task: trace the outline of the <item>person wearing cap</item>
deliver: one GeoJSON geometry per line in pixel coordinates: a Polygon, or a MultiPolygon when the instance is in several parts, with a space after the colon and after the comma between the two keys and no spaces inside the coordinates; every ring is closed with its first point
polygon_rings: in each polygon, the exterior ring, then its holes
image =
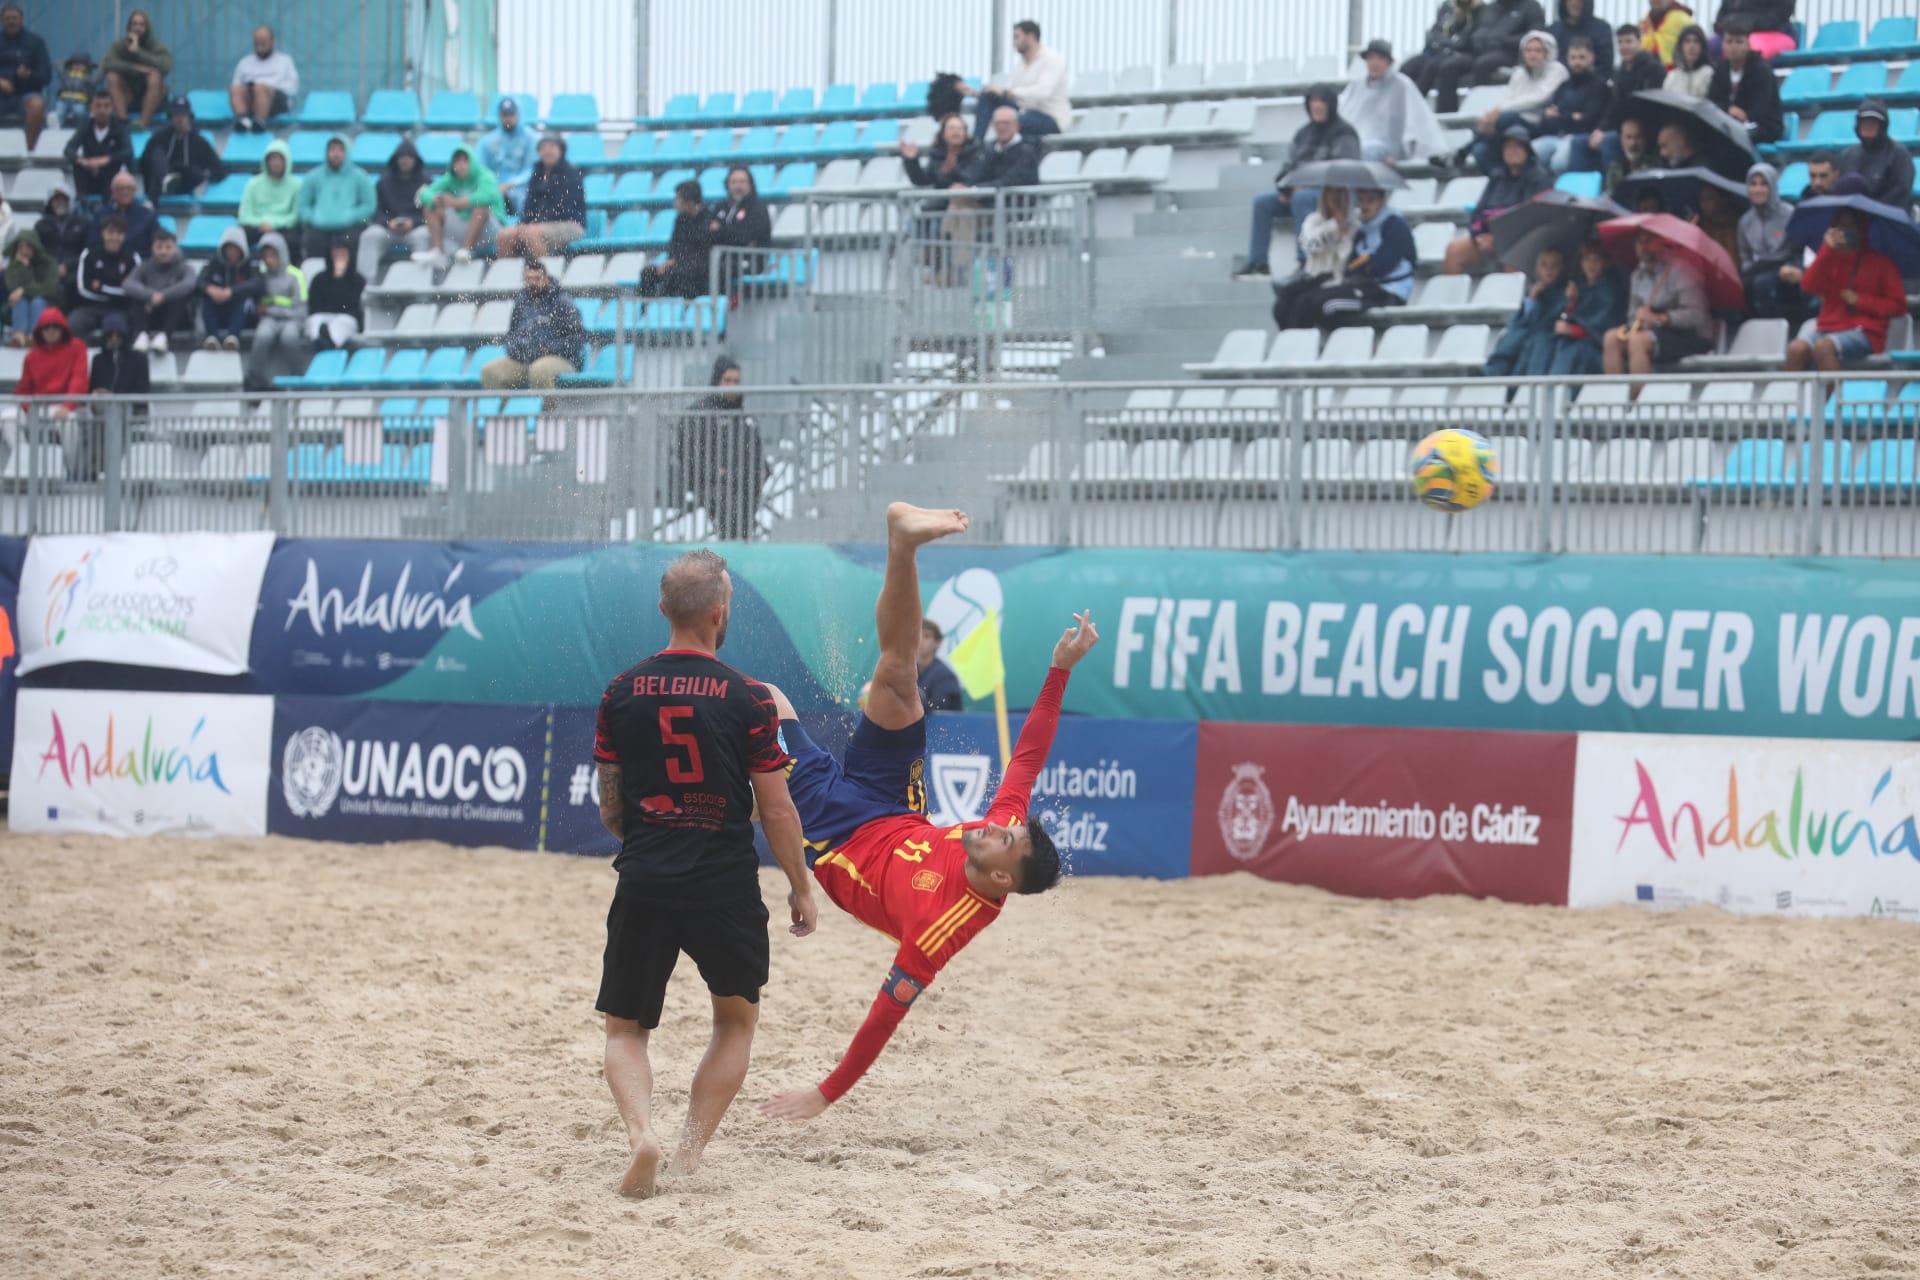
{"type": "Polygon", "coordinates": [[[536,162],[537,138],[531,127],[522,123],[517,102],[511,98],[502,98],[498,110],[498,127],[484,135],[479,142],[479,159],[495,175],[502,198],[508,210],[517,215],[521,212],[526,193],[526,184],[531,177],[536,162]]]}
{"type": "Polygon", "coordinates": [[[293,58],[275,48],[275,33],[271,27],[262,24],[252,32],[252,52],[237,62],[229,85],[229,101],[237,130],[244,132],[264,131],[270,118],[290,114],[301,83],[293,58]]]}
{"type": "Polygon", "coordinates": [[[552,132],[539,139],[538,160],[526,182],[518,225],[500,229],[496,241],[497,255],[542,256],[556,253],[585,235],[586,206],[582,173],[566,159],[566,140],[552,132]]]}
{"type": "Polygon", "coordinates": [[[1569,69],[1557,60],[1558,48],[1553,36],[1545,30],[1531,30],[1520,43],[1520,65],[1513,69],[1502,99],[1480,117],[1475,126],[1477,139],[1468,147],[1475,165],[1491,178],[1501,166],[1500,141],[1515,125],[1525,126],[1529,139],[1541,130],[1556,93],[1568,79],[1569,69]]]}
{"type": "Polygon", "coordinates": [[[1338,99],[1338,113],[1351,123],[1360,138],[1362,159],[1400,162],[1436,156],[1444,150],[1444,134],[1424,95],[1409,77],[1395,70],[1392,45],[1384,39],[1373,39],[1361,53],[1366,73],[1348,84],[1338,99]]]}
{"type": "Polygon", "coordinates": [[[1856,113],[1855,132],[1859,142],[1842,153],[1839,166],[1841,174],[1858,174],[1865,181],[1867,198],[1905,210],[1913,202],[1914,164],[1910,153],[1888,134],[1888,110],[1883,100],[1870,96],[1862,101],[1856,113]]]}
{"type": "Polygon", "coordinates": [[[169,106],[169,127],[150,136],[140,158],[140,169],[148,198],[154,200],[169,195],[191,195],[206,183],[220,181],[226,177],[227,170],[220,156],[206,136],[195,128],[195,117],[187,97],[174,97],[169,106]]]}
{"type": "Polygon", "coordinates": [[[23,10],[17,3],[0,4],[0,115],[23,118],[26,148],[32,151],[46,122],[48,89],[54,78],[50,55],[44,40],[40,36],[25,29],[23,10]]]}
{"type": "Polygon", "coordinates": [[[151,252],[152,240],[158,221],[152,205],[139,197],[137,183],[131,173],[121,170],[110,184],[108,201],[100,207],[90,227],[88,244],[98,248],[105,219],[110,216],[118,216],[125,226],[127,247],[143,258],[151,252]]]}
{"type": "Polygon", "coordinates": [[[1493,218],[1504,209],[1522,204],[1552,185],[1552,178],[1538,161],[1526,125],[1516,123],[1508,127],[1501,140],[1501,166],[1490,178],[1475,209],[1468,234],[1449,241],[1443,259],[1442,274],[1460,274],[1489,265],[1493,262],[1494,243],[1490,225],[1493,218]]]}
{"type": "Polygon", "coordinates": [[[334,135],[327,143],[323,164],[311,170],[302,177],[296,200],[297,220],[312,251],[321,251],[338,237],[356,241],[376,212],[375,186],[364,170],[348,161],[348,144],[344,136],[334,135]]]}

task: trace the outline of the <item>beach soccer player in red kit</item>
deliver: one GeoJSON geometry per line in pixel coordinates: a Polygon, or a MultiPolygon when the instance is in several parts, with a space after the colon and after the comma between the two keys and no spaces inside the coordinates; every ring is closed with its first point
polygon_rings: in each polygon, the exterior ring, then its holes
{"type": "Polygon", "coordinates": [[[1088,613],[1080,613],[1053,649],[1051,668],[1027,718],[1001,784],[982,820],[938,827],[926,817],[926,726],[916,680],[922,617],[916,558],[918,546],[967,529],[964,513],[894,504],[888,508],[887,562],[875,615],[881,650],[863,715],[841,762],[809,739],[785,696],[770,686],[782,721],[781,739],[794,762],[788,783],[809,847],[818,851],[812,874],[833,902],[899,945],[892,967],[843,1060],[819,1086],[777,1095],[758,1109],[764,1116],[810,1120],[845,1094],[873,1063],[916,999],[962,948],[1001,915],[1007,895],[1044,893],[1061,878],[1060,854],[1041,824],[1027,814],[1030,793],[1052,744],[1070,670],[1099,638],[1088,613]]]}

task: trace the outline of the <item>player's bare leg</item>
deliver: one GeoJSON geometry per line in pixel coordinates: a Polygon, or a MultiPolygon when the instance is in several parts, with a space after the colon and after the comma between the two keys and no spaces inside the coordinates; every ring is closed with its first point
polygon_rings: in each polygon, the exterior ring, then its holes
{"type": "Polygon", "coordinates": [[[687,1119],[669,1171],[676,1176],[696,1172],[704,1149],[742,1086],[749,1067],[752,1041],[757,1022],[758,1005],[739,997],[714,997],[713,1002],[713,1027],[709,1046],[694,1076],[690,1094],[687,1119]]]}
{"type": "Polygon", "coordinates": [[[903,729],[924,717],[917,685],[917,657],[922,617],[916,557],[918,547],[943,537],[967,531],[969,520],[963,511],[918,508],[901,502],[887,508],[888,550],[883,583],[876,604],[875,616],[880,648],[865,715],[883,729],[903,729]]]}
{"type": "Polygon", "coordinates": [[[620,1183],[621,1195],[646,1199],[654,1194],[662,1150],[650,1126],[652,1075],[648,1054],[648,1030],[634,1021],[607,1016],[606,1025],[605,1075],[625,1126],[631,1150],[631,1161],[620,1183]]]}

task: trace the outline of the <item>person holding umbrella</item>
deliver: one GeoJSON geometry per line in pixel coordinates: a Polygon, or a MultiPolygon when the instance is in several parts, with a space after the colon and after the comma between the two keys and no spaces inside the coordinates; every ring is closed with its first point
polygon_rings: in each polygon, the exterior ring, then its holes
{"type": "Polygon", "coordinates": [[[1911,203],[1915,170],[1911,154],[1888,135],[1888,108],[1880,98],[1870,97],[1862,100],[1856,114],[1855,133],[1860,142],[1844,151],[1840,161],[1840,173],[1857,173],[1866,181],[1866,196],[1877,203],[1905,208],[1911,203]]]}
{"type": "Polygon", "coordinates": [[[1603,372],[1603,335],[1624,323],[1624,297],[1618,277],[1600,241],[1589,241],[1580,249],[1580,279],[1568,285],[1566,310],[1554,323],[1548,377],[1567,378],[1589,376],[1603,372]]]}
{"type": "MultiPolygon", "coordinates": [[[[1794,218],[1828,216],[1830,221],[1813,264],[1805,270],[1801,283],[1804,291],[1822,299],[1812,338],[1797,338],[1788,345],[1786,367],[1790,372],[1817,368],[1828,373],[1860,365],[1871,355],[1885,351],[1888,320],[1907,311],[1901,269],[1890,256],[1870,246],[1865,216],[1856,208],[1847,206],[1849,197],[1823,199],[1794,218]]],[[[1920,260],[1920,244],[1912,244],[1915,258],[1920,260]]],[[[1889,215],[1903,212],[1887,207],[1889,215]]]]}
{"type": "Polygon", "coordinates": [[[1306,94],[1307,122],[1296,132],[1291,143],[1288,166],[1275,179],[1275,191],[1253,197],[1250,242],[1246,260],[1235,273],[1236,280],[1269,276],[1268,258],[1273,223],[1283,202],[1289,207],[1297,233],[1319,205],[1319,189],[1293,181],[1294,172],[1306,165],[1337,159],[1360,159],[1362,142],[1354,127],[1339,115],[1339,92],[1333,84],[1318,84],[1306,94]]]}
{"type": "Polygon", "coordinates": [[[1486,265],[1495,249],[1490,223],[1503,210],[1523,204],[1552,185],[1552,179],[1535,157],[1528,129],[1516,123],[1507,129],[1501,141],[1502,168],[1491,177],[1469,225],[1469,234],[1451,239],[1444,252],[1442,274],[1462,274],[1486,265]]]}
{"type": "MultiPolygon", "coordinates": [[[[1702,275],[1690,259],[1701,251],[1696,243],[1692,254],[1684,254],[1654,229],[1667,224],[1699,235],[1698,230],[1661,213],[1603,223],[1603,230],[1634,223],[1632,246],[1637,265],[1629,281],[1627,323],[1607,332],[1603,345],[1603,363],[1606,374],[1648,374],[1656,364],[1667,364],[1710,350],[1713,344],[1713,321],[1702,275]]],[[[1636,401],[1644,384],[1634,383],[1629,394],[1636,401]]]]}

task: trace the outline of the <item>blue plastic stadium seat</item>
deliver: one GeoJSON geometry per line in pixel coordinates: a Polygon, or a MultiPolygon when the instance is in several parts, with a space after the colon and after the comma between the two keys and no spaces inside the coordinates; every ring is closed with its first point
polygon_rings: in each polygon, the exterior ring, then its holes
{"type": "Polygon", "coordinates": [[[559,131],[579,130],[583,131],[597,129],[601,116],[596,96],[591,93],[566,93],[556,95],[544,119],[545,126],[549,129],[559,131]]]}
{"type": "Polygon", "coordinates": [[[1597,172],[1569,172],[1559,176],[1554,183],[1556,189],[1576,196],[1598,198],[1602,193],[1602,183],[1603,175],[1597,172]]]}
{"type": "Polygon", "coordinates": [[[790,250],[775,252],[769,255],[764,271],[742,275],[739,282],[743,289],[765,291],[780,287],[803,287],[811,283],[818,271],[818,250],[790,250]]]}
{"type": "Polygon", "coordinates": [[[901,89],[900,110],[903,115],[925,113],[927,97],[931,82],[924,80],[910,81],[901,89]]]}
{"type": "Polygon", "coordinates": [[[1894,53],[1909,53],[1920,46],[1920,19],[1913,16],[1884,17],[1876,22],[1865,44],[1866,48],[1875,52],[1894,53]]]}
{"type": "Polygon", "coordinates": [[[343,91],[311,91],[305,97],[300,109],[292,118],[298,125],[322,128],[342,128],[355,123],[357,112],[352,92],[343,91]]]}
{"type": "MultiPolygon", "coordinates": [[[[1864,455],[1856,473],[1856,481],[1869,487],[1910,489],[1920,484],[1920,469],[1916,465],[1917,459],[1916,441],[1909,440],[1879,440],[1870,442],[1865,446],[1864,455]]],[[[1920,384],[1913,384],[1912,390],[1920,390],[1920,384]]]]}
{"type": "Polygon", "coordinates": [[[1849,52],[1861,47],[1862,41],[1861,23],[1857,20],[1831,20],[1823,23],[1817,30],[1809,51],[1815,53],[1849,52]]]}
{"type": "Polygon", "coordinates": [[[1817,103],[1825,99],[1831,79],[1830,69],[1824,64],[1795,67],[1781,84],[1780,95],[1783,106],[1805,105],[1817,103]]]}
{"type": "Polygon", "coordinates": [[[421,114],[417,97],[409,91],[389,90],[375,90],[370,94],[366,109],[361,118],[362,126],[374,128],[407,130],[417,128],[421,123],[421,114]]]}
{"type": "Polygon", "coordinates": [[[463,385],[476,386],[480,385],[480,371],[487,363],[505,357],[506,350],[503,344],[490,344],[481,347],[474,352],[461,379],[463,385]]]}
{"type": "Polygon", "coordinates": [[[564,134],[568,161],[578,167],[586,168],[606,165],[608,160],[604,140],[595,132],[564,134]]]}
{"type": "Polygon", "coordinates": [[[1780,440],[1740,440],[1727,458],[1722,476],[1696,482],[1700,487],[1719,488],[1779,487],[1785,480],[1785,444],[1780,440]]]}
{"type": "Polygon", "coordinates": [[[651,173],[641,171],[622,174],[614,185],[611,207],[626,208],[645,204],[654,187],[655,179],[651,173]]]}
{"type": "Polygon", "coordinates": [[[670,242],[672,227],[677,214],[670,208],[654,212],[637,247],[644,248],[664,247],[670,242]]]}
{"type": "Polygon", "coordinates": [[[432,350],[419,380],[421,385],[436,386],[457,385],[462,381],[467,361],[467,351],[458,347],[442,347],[432,350]]]}
{"type": "MultiPolygon", "coordinates": [[[[537,126],[541,121],[538,95],[512,92],[496,92],[489,99],[484,117],[478,122],[478,127],[490,129],[497,124],[500,103],[510,98],[515,102],[523,125],[530,128],[537,126]]],[[[430,106],[427,121],[428,127],[439,127],[436,123],[430,106]]],[[[596,120],[583,127],[591,128],[598,124],[596,120]]],[[[549,125],[553,130],[559,127],[549,125]]]]}
{"type": "Polygon", "coordinates": [[[784,117],[801,117],[813,114],[816,104],[814,90],[810,87],[788,89],[782,94],[775,109],[775,114],[784,117]]]}
{"type": "Polygon", "coordinates": [[[692,132],[683,130],[661,135],[657,143],[651,164],[657,167],[684,164],[694,159],[695,136],[692,132]]]}
{"type": "Polygon", "coordinates": [[[200,198],[200,208],[208,210],[237,210],[246,185],[253,175],[249,172],[230,172],[227,177],[216,183],[210,184],[200,198]]]}
{"type": "Polygon", "coordinates": [[[417,137],[414,141],[424,167],[433,170],[444,169],[450,162],[454,149],[467,144],[460,134],[430,133],[417,137]]]}
{"type": "Polygon", "coordinates": [[[231,217],[202,215],[192,218],[185,233],[179,237],[179,246],[183,254],[191,256],[210,256],[217,252],[221,236],[235,224],[231,217]]]}
{"type": "Polygon", "coordinates": [[[297,131],[287,139],[290,163],[297,172],[324,164],[326,147],[332,135],[326,132],[312,131],[297,131]]]}
{"type": "Polygon", "coordinates": [[[233,116],[228,95],[225,90],[191,90],[186,95],[197,123],[204,127],[222,127],[232,123],[233,116]]]}
{"type": "Polygon", "coordinates": [[[864,148],[873,149],[898,146],[899,138],[899,121],[892,119],[881,119],[868,122],[860,134],[859,145],[864,148]]]}
{"type": "Polygon", "coordinates": [[[728,308],[728,297],[722,296],[702,297],[691,300],[688,311],[688,331],[706,335],[719,336],[724,335],[728,308]]]}
{"type": "Polygon", "coordinates": [[[790,163],[781,168],[776,179],[766,193],[773,198],[786,198],[812,188],[818,176],[818,165],[810,161],[790,163]]]}
{"type": "Polygon", "coordinates": [[[386,166],[401,139],[399,134],[384,132],[361,132],[353,138],[349,152],[350,163],[369,169],[377,169],[386,166]]]}
{"type": "MultiPolygon", "coordinates": [[[[602,312],[610,309],[606,304],[607,300],[592,298],[574,298],[574,305],[581,317],[583,327],[590,334],[601,332],[602,312]]],[[[613,332],[613,317],[609,314],[604,331],[609,334],[613,332]]]]}
{"type": "Polygon", "coordinates": [[[724,200],[726,196],[725,181],[728,170],[726,166],[713,166],[700,171],[697,180],[700,184],[702,199],[710,203],[724,200]]]}
{"type": "Polygon", "coordinates": [[[796,158],[813,156],[818,150],[819,127],[811,124],[802,123],[788,126],[782,135],[775,156],[782,158],[796,158]]]}
{"type": "Polygon", "coordinates": [[[772,89],[758,89],[746,93],[741,99],[736,115],[742,118],[763,119],[775,114],[775,95],[772,89]]]}
{"type": "Polygon", "coordinates": [[[633,372],[635,348],[630,345],[623,349],[610,344],[599,349],[589,361],[587,368],[578,373],[561,375],[559,381],[562,386],[610,386],[617,380],[630,380],[633,372]]]}
{"type": "Polygon", "coordinates": [[[640,332],[659,334],[691,331],[686,300],[677,298],[657,298],[646,303],[637,327],[640,332]]]}
{"type": "Polygon", "coordinates": [[[1837,84],[1826,96],[1827,101],[1856,103],[1862,97],[1884,95],[1888,82],[1888,65],[1882,61],[1864,61],[1849,65],[1842,74],[1837,84]]]}
{"type": "Polygon", "coordinates": [[[858,125],[852,120],[836,120],[825,125],[822,129],[815,150],[821,154],[836,155],[851,154],[859,150],[858,125]]]}
{"type": "Polygon", "coordinates": [[[377,381],[381,385],[403,387],[418,385],[423,378],[428,356],[426,349],[408,348],[395,351],[377,381]]]}
{"type": "Polygon", "coordinates": [[[1855,141],[1855,112],[1849,111],[1825,111],[1814,120],[1806,138],[1801,141],[1800,148],[1815,149],[1838,147],[1843,149],[1855,141]]]}
{"type": "Polygon", "coordinates": [[[749,173],[753,180],[757,192],[763,196],[774,183],[776,175],[776,166],[770,163],[757,163],[749,166],[749,173]]]}
{"type": "Polygon", "coordinates": [[[672,205],[675,188],[680,182],[696,180],[696,171],[690,168],[673,168],[660,174],[654,187],[645,199],[645,203],[651,206],[672,205]]]}
{"type": "Polygon", "coordinates": [[[659,118],[666,121],[684,122],[695,119],[700,113],[699,95],[695,94],[678,94],[669,98],[659,118]]]}
{"type": "Polygon", "coordinates": [[[732,156],[735,161],[748,161],[770,158],[778,152],[778,129],[771,125],[761,125],[749,128],[736,144],[732,156]]]}
{"type": "Polygon", "coordinates": [[[1781,171],[1778,194],[1786,201],[1797,203],[1806,190],[1809,180],[1807,163],[1803,161],[1795,161],[1787,166],[1781,171]]]}
{"type": "Polygon", "coordinates": [[[731,129],[723,127],[708,128],[698,141],[694,150],[694,159],[704,163],[716,163],[729,161],[733,157],[734,137],[731,129]]]}
{"type": "Polygon", "coordinates": [[[1888,99],[1894,101],[1905,101],[1920,98],[1920,57],[1908,64],[1893,86],[1883,95],[1888,99]]]}
{"type": "Polygon", "coordinates": [[[882,82],[869,85],[859,99],[859,108],[863,113],[889,111],[898,109],[900,105],[900,96],[897,84],[890,82],[882,82]]]}
{"type": "Polygon", "coordinates": [[[838,83],[828,86],[821,98],[817,113],[824,115],[848,114],[857,110],[857,89],[852,83],[838,83]]]}
{"type": "Polygon", "coordinates": [[[656,135],[650,131],[642,129],[629,134],[624,141],[614,161],[616,167],[643,166],[652,162],[656,154],[658,142],[656,135]]]}
{"type": "MultiPolygon", "coordinates": [[[[304,374],[298,375],[282,375],[275,378],[275,385],[283,387],[312,387],[336,385],[346,370],[348,361],[348,352],[336,349],[316,352],[304,374]]],[[[357,353],[379,355],[379,351],[357,353]]]]}
{"type": "Polygon", "coordinates": [[[614,175],[607,173],[592,173],[585,175],[583,183],[585,199],[590,209],[611,207],[614,203],[614,175]]]}
{"type": "Polygon", "coordinates": [[[427,128],[461,131],[472,130],[480,124],[480,109],[477,96],[471,92],[444,90],[433,93],[423,120],[427,128]]]}
{"type": "Polygon", "coordinates": [[[706,99],[699,113],[699,118],[704,120],[721,121],[729,119],[735,115],[737,108],[735,93],[722,91],[711,93],[706,99]]]}
{"type": "MultiPolygon", "coordinates": [[[[347,364],[343,371],[333,379],[331,385],[361,387],[377,385],[383,381],[382,374],[387,356],[384,350],[377,348],[367,348],[352,352],[347,364]]],[[[309,385],[317,385],[312,382],[310,370],[309,385]]]]}
{"type": "Polygon", "coordinates": [[[1890,110],[1888,131],[1893,140],[1911,149],[1920,142],[1920,108],[1897,108],[1890,110]]]}
{"type": "Polygon", "coordinates": [[[645,210],[629,210],[616,215],[604,234],[583,239],[574,246],[578,251],[604,251],[642,248],[649,217],[645,210]]]}
{"type": "Polygon", "coordinates": [[[222,159],[230,169],[237,168],[249,171],[257,171],[268,146],[273,140],[272,136],[264,133],[236,133],[227,137],[222,153],[222,159]]]}
{"type": "Polygon", "coordinates": [[[604,235],[608,224],[608,212],[603,209],[590,209],[587,214],[587,218],[584,228],[586,238],[596,238],[604,235]]]}

